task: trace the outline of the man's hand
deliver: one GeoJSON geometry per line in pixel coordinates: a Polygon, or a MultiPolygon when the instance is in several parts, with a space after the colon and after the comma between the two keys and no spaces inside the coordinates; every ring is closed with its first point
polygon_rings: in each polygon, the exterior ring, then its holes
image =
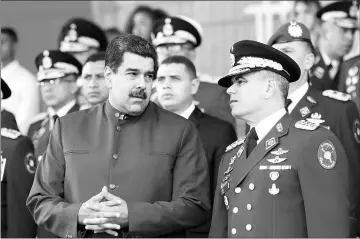
{"type": "Polygon", "coordinates": [[[91,204],[88,208],[96,211],[93,217],[86,218],[84,221],[87,230],[93,230],[97,233],[102,232],[107,229],[120,229],[120,227],[128,227],[128,210],[126,202],[120,198],[108,192],[104,196],[108,201],[102,202],[96,205],[91,204]]]}

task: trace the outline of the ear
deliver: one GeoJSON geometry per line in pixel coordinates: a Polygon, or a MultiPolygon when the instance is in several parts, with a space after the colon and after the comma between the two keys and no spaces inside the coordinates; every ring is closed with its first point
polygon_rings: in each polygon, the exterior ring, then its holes
{"type": "Polygon", "coordinates": [[[265,94],[264,98],[267,99],[271,98],[274,94],[276,92],[277,86],[277,85],[274,79],[269,78],[265,83],[265,94]]]}
{"type": "Polygon", "coordinates": [[[114,74],[114,72],[109,68],[111,67],[105,66],[104,72],[105,82],[108,88],[111,89],[112,87],[112,78],[114,74]]]}
{"type": "Polygon", "coordinates": [[[197,78],[196,78],[192,80],[191,85],[191,94],[194,95],[197,93],[200,83],[200,80],[197,78]]]}
{"type": "Polygon", "coordinates": [[[305,60],[305,68],[306,70],[310,70],[312,66],[313,66],[315,61],[315,57],[313,53],[308,53],[307,55],[306,53],[305,60]]]}

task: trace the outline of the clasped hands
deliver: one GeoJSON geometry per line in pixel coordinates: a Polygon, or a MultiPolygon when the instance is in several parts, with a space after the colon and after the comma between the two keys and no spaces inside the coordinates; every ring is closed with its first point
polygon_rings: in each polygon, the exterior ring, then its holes
{"type": "Polygon", "coordinates": [[[85,226],[85,230],[92,230],[96,233],[100,233],[104,232],[114,236],[118,236],[118,233],[115,231],[128,226],[128,210],[126,202],[120,198],[108,192],[107,188],[108,187],[104,186],[101,192],[82,204],[78,213],[78,223],[85,226]]]}

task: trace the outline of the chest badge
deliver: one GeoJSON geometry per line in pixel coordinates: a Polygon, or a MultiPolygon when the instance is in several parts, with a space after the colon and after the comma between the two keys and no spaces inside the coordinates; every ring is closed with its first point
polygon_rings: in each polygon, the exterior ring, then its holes
{"type": "Polygon", "coordinates": [[[266,141],[265,146],[266,144],[265,148],[266,146],[265,150],[267,150],[272,147],[272,146],[276,144],[276,141],[274,137],[270,138],[270,139],[266,141]]]}
{"type": "Polygon", "coordinates": [[[318,113],[313,113],[312,115],[311,113],[311,118],[307,118],[307,121],[317,124],[320,124],[326,121],[322,119],[321,120],[322,115],[318,113]]]}
{"type": "Polygon", "coordinates": [[[271,188],[269,189],[269,193],[272,195],[277,195],[279,193],[280,189],[276,187],[277,186],[273,183],[271,188]]]}
{"type": "Polygon", "coordinates": [[[228,211],[229,209],[229,202],[227,196],[224,196],[224,203],[227,209],[228,211]]]}
{"type": "Polygon", "coordinates": [[[302,117],[304,117],[310,113],[310,111],[308,107],[304,107],[299,110],[301,114],[302,117]]]}
{"type": "Polygon", "coordinates": [[[278,156],[274,157],[276,158],[267,159],[270,163],[277,164],[282,162],[286,160],[286,158],[281,158],[278,156]]]}
{"type": "Polygon", "coordinates": [[[279,177],[279,172],[274,171],[270,173],[269,176],[272,181],[276,181],[279,177]]]}
{"type": "Polygon", "coordinates": [[[288,152],[289,152],[289,150],[285,150],[281,148],[279,148],[279,149],[275,151],[271,151],[271,154],[274,154],[279,156],[288,152]]]}

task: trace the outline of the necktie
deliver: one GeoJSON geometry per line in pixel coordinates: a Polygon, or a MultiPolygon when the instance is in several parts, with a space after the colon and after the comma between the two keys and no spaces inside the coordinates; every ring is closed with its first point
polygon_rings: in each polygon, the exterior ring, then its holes
{"type": "Polygon", "coordinates": [[[257,144],[258,137],[256,131],[254,126],[253,129],[252,127],[248,136],[247,143],[247,148],[246,153],[247,157],[248,157],[256,146],[257,144]]]}
{"type": "Polygon", "coordinates": [[[290,99],[286,99],[285,104],[285,108],[288,112],[289,111],[288,108],[292,102],[292,100],[290,99]]]}
{"type": "Polygon", "coordinates": [[[53,115],[52,119],[53,117],[53,124],[55,124],[56,120],[59,118],[58,115],[54,114],[56,115],[53,115]]]}

